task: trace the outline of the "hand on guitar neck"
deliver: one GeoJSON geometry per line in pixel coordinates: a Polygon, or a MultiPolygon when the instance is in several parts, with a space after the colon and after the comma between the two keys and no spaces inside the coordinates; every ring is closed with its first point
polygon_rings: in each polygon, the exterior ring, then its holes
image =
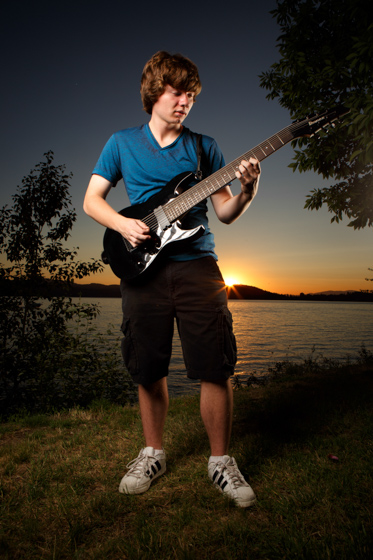
{"type": "Polygon", "coordinates": [[[258,189],[260,175],[261,171],[259,161],[251,157],[250,160],[242,160],[240,164],[236,173],[236,177],[238,178],[241,183],[241,189],[242,193],[248,195],[253,199],[258,189]]]}

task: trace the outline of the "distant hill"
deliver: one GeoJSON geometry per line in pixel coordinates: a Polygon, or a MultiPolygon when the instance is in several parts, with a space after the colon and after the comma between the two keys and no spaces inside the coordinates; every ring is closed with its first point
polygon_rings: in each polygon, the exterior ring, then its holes
{"type": "MultiPolygon", "coordinates": [[[[83,297],[120,297],[120,290],[119,285],[106,285],[95,283],[90,284],[74,284],[73,290],[71,295],[83,297]]],[[[287,296],[269,292],[255,287],[243,285],[236,285],[231,287],[227,287],[227,291],[229,299],[286,299],[287,296]]]]}
{"type": "MultiPolygon", "coordinates": [[[[229,299],[234,300],[242,299],[247,300],[300,300],[323,301],[360,301],[373,302],[373,294],[355,291],[329,291],[314,293],[295,295],[287,295],[270,292],[259,288],[240,284],[232,286],[226,288],[229,299]]],[[[71,295],[77,297],[96,297],[100,298],[109,297],[120,297],[120,289],[119,285],[106,285],[95,283],[89,284],[74,284],[71,295]]]]}
{"type": "Polygon", "coordinates": [[[360,293],[355,290],[350,290],[338,291],[328,290],[330,291],[326,291],[314,293],[309,294],[309,295],[316,296],[320,295],[331,296],[347,295],[349,294],[360,293]]]}
{"type": "Polygon", "coordinates": [[[358,302],[373,302],[373,293],[368,293],[368,292],[352,290],[348,291],[336,291],[331,290],[323,292],[311,293],[307,294],[301,293],[298,299],[302,300],[325,301],[335,301],[358,302]]]}
{"type": "MultiPolygon", "coordinates": [[[[333,291],[331,290],[322,292],[294,295],[287,295],[270,292],[256,287],[239,284],[226,287],[228,298],[232,300],[290,300],[323,301],[338,301],[373,302],[373,293],[354,291],[333,291]]],[[[73,297],[110,298],[117,298],[121,297],[119,283],[117,284],[106,285],[98,283],[81,284],[75,283],[70,287],[69,292],[63,291],[60,287],[54,286],[52,282],[48,287],[48,295],[60,296],[69,295],[73,297]]],[[[17,294],[16,284],[11,281],[0,281],[0,292],[2,296],[8,296],[17,294]]]]}
{"type": "Polygon", "coordinates": [[[75,283],[72,292],[71,296],[82,297],[111,297],[109,298],[117,297],[121,297],[120,288],[119,284],[105,285],[97,283],[85,284],[79,284],[75,283]]]}
{"type": "Polygon", "coordinates": [[[227,288],[228,298],[233,300],[236,299],[261,299],[265,300],[272,299],[285,299],[288,297],[283,295],[266,291],[256,287],[244,285],[234,285],[227,288]]]}

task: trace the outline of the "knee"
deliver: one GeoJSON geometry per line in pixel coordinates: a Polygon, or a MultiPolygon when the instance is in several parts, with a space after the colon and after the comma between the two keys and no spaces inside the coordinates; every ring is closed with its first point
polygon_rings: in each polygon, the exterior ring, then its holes
{"type": "Polygon", "coordinates": [[[147,384],[139,384],[139,390],[155,398],[159,398],[167,396],[168,392],[167,383],[167,377],[164,377],[154,382],[147,384]]]}

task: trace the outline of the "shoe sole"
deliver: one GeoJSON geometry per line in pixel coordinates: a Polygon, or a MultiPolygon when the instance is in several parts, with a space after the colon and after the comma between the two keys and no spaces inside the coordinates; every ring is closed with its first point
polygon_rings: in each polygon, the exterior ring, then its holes
{"type": "Polygon", "coordinates": [[[245,508],[252,506],[257,502],[256,496],[255,496],[249,500],[241,500],[238,498],[234,498],[232,497],[221,488],[218,484],[213,482],[214,487],[218,489],[222,495],[226,497],[228,499],[233,501],[236,505],[240,507],[245,508]]]}
{"type": "Polygon", "coordinates": [[[240,507],[246,508],[254,505],[257,501],[257,500],[258,499],[254,498],[248,501],[244,501],[234,500],[235,503],[240,507]]]}

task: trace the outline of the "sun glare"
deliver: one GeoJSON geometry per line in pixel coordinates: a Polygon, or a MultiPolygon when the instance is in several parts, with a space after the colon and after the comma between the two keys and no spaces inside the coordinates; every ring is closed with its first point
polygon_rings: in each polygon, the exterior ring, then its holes
{"type": "Polygon", "coordinates": [[[232,276],[227,276],[229,277],[225,278],[225,282],[226,286],[230,287],[236,284],[239,284],[239,282],[236,278],[232,276]]]}

